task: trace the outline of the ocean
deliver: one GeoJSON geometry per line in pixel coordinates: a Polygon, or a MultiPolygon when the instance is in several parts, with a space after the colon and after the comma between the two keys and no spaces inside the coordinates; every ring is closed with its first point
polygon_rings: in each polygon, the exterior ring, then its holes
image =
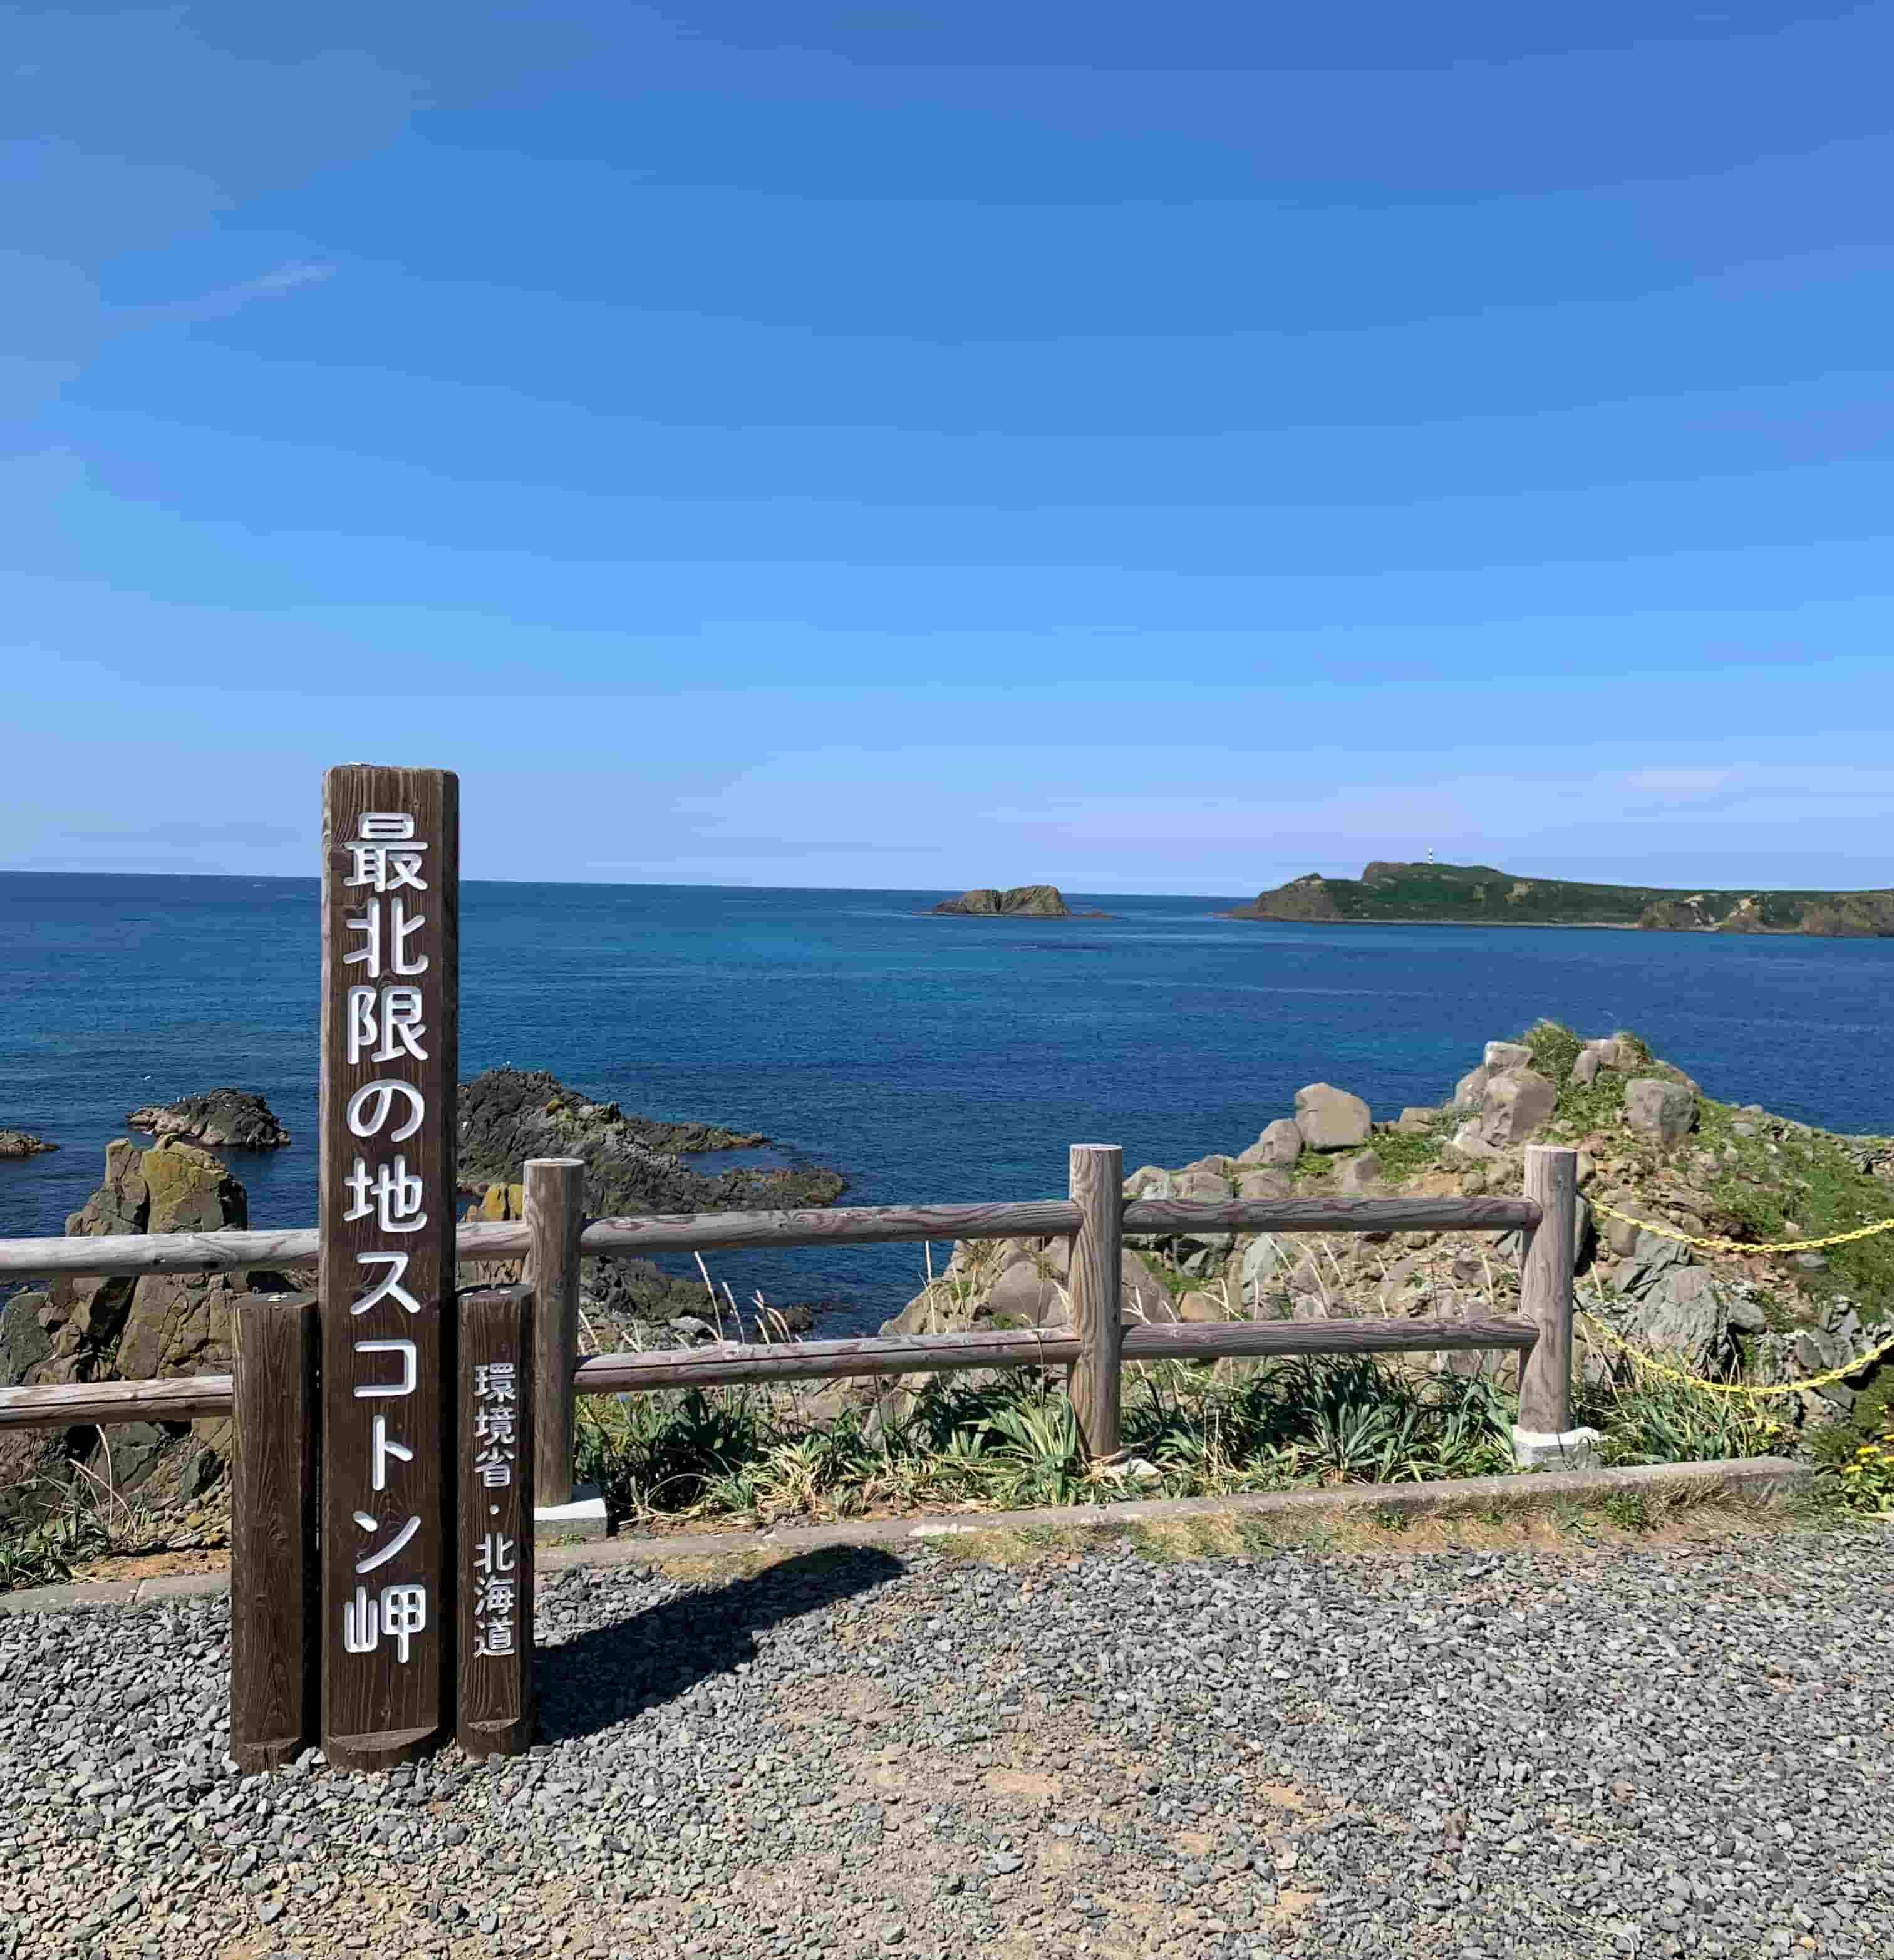
{"type": "MultiPolygon", "coordinates": [[[[702,1162],[806,1160],[836,1167],[852,1180],[844,1203],[936,1202],[1062,1195],[1071,1141],[1121,1143],[1127,1169],[1241,1149],[1311,1080],[1328,1080],[1366,1097],[1377,1118],[1443,1099],[1488,1040],[1550,1015],[1590,1035],[1630,1026],[1715,1094],[1847,1131],[1894,1131],[1894,1052],[1885,1036],[1894,941],[1716,937],[1583,929],[1296,926],[1217,918],[1237,898],[1067,894],[1109,921],[934,918],[931,892],[472,883],[463,886],[462,1073],[503,1063],[546,1068],[587,1093],[652,1117],[704,1119],[772,1136],[775,1151],[702,1162]]],[[[55,1234],[99,1182],[103,1149],[134,1106],[227,1083],[261,1092],[294,1136],[280,1152],[231,1154],[258,1227],[315,1222],[317,931],[316,880],[0,873],[0,1124],[43,1134],[59,1151],[0,1166],[0,1236],[55,1234]]],[[[828,1303],[823,1332],[869,1332],[918,1289],[925,1257],[918,1245],[708,1256],[739,1297],[828,1303]]]]}

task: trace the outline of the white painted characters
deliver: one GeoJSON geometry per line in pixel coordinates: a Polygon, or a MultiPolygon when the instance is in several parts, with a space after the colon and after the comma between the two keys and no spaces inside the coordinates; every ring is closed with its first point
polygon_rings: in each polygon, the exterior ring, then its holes
{"type": "Polygon", "coordinates": [[[387,1488],[387,1459],[393,1458],[402,1462],[412,1462],[414,1452],[390,1434],[387,1415],[378,1411],[371,1418],[371,1483],[372,1490],[379,1494],[387,1488]]]}
{"type": "MultiPolygon", "coordinates": [[[[419,1530],[422,1521],[419,1515],[411,1516],[387,1545],[355,1561],[355,1570],[358,1574],[366,1574],[386,1564],[398,1555],[419,1530]]],[[[372,1535],[377,1528],[377,1520],[370,1513],[358,1510],[352,1513],[356,1527],[372,1535]]]]}
{"type": "Polygon", "coordinates": [[[407,813],[362,813],[357,822],[357,840],[349,845],[353,868],[345,884],[350,889],[367,886],[377,893],[388,893],[406,886],[425,892],[428,888],[422,872],[427,844],[414,838],[415,819],[407,813]]]}
{"type": "Polygon", "coordinates": [[[425,1630],[428,1623],[426,1589],[422,1584],[396,1583],[382,1588],[377,1599],[371,1599],[365,1587],[358,1586],[353,1602],[343,1602],[343,1643],[345,1652],[362,1655],[376,1651],[380,1636],[385,1634],[396,1645],[397,1662],[406,1663],[409,1659],[409,1643],[412,1636],[425,1630]]]}
{"type": "Polygon", "coordinates": [[[343,1182],[352,1201],[342,1218],[351,1223],[374,1214],[381,1231],[404,1234],[424,1229],[428,1215],[422,1208],[424,1194],[422,1177],[409,1172],[405,1154],[397,1153],[390,1163],[381,1164],[371,1173],[364,1158],[358,1156],[343,1182]]]}
{"type": "Polygon", "coordinates": [[[365,1312],[384,1299],[390,1299],[410,1315],[419,1313],[422,1304],[400,1285],[409,1262],[409,1254],[399,1252],[358,1253],[355,1257],[359,1265],[387,1265],[392,1269],[364,1296],[351,1304],[352,1316],[365,1312]]]}
{"type": "MultiPolygon", "coordinates": [[[[476,1657],[511,1655],[518,1650],[517,1617],[521,1604],[516,1577],[517,1545],[503,1532],[485,1533],[474,1550],[472,1592],[476,1657]]],[[[511,1361],[475,1364],[475,1434],[477,1447],[472,1468],[484,1488],[511,1486],[515,1441],[517,1365],[511,1361]]]]}
{"type": "MultiPolygon", "coordinates": [[[[424,915],[409,918],[405,900],[396,896],[390,899],[386,938],[388,972],[397,977],[419,975],[428,972],[428,955],[409,956],[406,942],[427,922],[424,915]]],[[[370,980],[383,978],[384,940],[383,904],[380,898],[370,898],[359,915],[344,915],[346,928],[364,934],[366,945],[345,955],[345,965],[364,965],[370,980]]]]}
{"type": "Polygon", "coordinates": [[[364,1339],[353,1342],[353,1351],[358,1355],[370,1353],[393,1353],[401,1357],[401,1373],[399,1381],[393,1385],[355,1383],[352,1393],[358,1399],[387,1397],[406,1397],[412,1395],[417,1380],[417,1345],[412,1339],[364,1339]]]}
{"type": "Polygon", "coordinates": [[[487,1533],[476,1551],[473,1608],[476,1630],[476,1656],[508,1654],[515,1651],[515,1614],[518,1596],[515,1573],[517,1548],[514,1541],[502,1534],[487,1533]]]}
{"type": "Polygon", "coordinates": [[[387,1141],[398,1143],[405,1141],[419,1130],[426,1113],[425,1096],[419,1087],[397,1079],[378,1079],[360,1087],[350,1098],[345,1112],[350,1133],[362,1140],[380,1137],[396,1096],[406,1099],[407,1119],[388,1134],[387,1141]]]}
{"type": "Polygon", "coordinates": [[[359,1064],[364,1057],[377,1063],[399,1060],[405,1055],[424,1061],[428,1057],[420,1041],[427,1032],[422,990],[411,985],[354,986],[347,990],[347,1059],[351,1068],[359,1064]]]}
{"type": "Polygon", "coordinates": [[[485,1488],[510,1488],[515,1458],[517,1379],[514,1363],[476,1364],[476,1439],[485,1446],[475,1454],[472,1467],[485,1488]]]}
{"type": "MultiPolygon", "coordinates": [[[[420,1134],[430,1112],[427,1091],[380,1066],[429,1061],[431,1007],[419,980],[436,966],[422,937],[437,907],[412,896],[426,892],[428,842],[416,836],[417,819],[410,812],[364,812],[357,821],[345,888],[361,896],[344,905],[342,920],[351,945],[342,957],[342,1033],[346,1066],[373,1075],[346,1096],[346,1131],[364,1146],[342,1176],[341,1223],[396,1240],[424,1230],[431,1208],[422,1169],[396,1147],[420,1134]]],[[[412,1416],[395,1405],[417,1394],[420,1356],[415,1339],[392,1337],[354,1339],[353,1398],[368,1402],[367,1481],[376,1500],[398,1502],[403,1472],[417,1455],[412,1416]]],[[[405,1664],[413,1640],[430,1624],[427,1584],[392,1577],[377,1595],[360,1585],[343,1608],[343,1645],[349,1653],[371,1654],[387,1641],[405,1664]]],[[[355,1252],[360,1288],[348,1308],[352,1319],[390,1306],[405,1316],[420,1316],[434,1282],[417,1293],[406,1285],[412,1254],[386,1246],[355,1252]]],[[[352,1510],[355,1525],[369,1540],[352,1562],[361,1576],[393,1564],[421,1534],[423,1516],[403,1510],[384,1519],[367,1508],[352,1510]]]]}

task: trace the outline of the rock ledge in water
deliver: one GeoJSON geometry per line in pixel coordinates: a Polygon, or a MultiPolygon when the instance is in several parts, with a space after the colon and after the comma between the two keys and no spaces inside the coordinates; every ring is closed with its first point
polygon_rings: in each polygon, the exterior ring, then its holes
{"type": "Polygon", "coordinates": [[[269,1109],[262,1096],[232,1087],[224,1087],[181,1098],[169,1105],[144,1106],[129,1112],[125,1120],[133,1128],[154,1134],[161,1140],[173,1139],[212,1147],[265,1150],[283,1147],[291,1142],[290,1134],[269,1109]]]}
{"type": "Polygon", "coordinates": [[[1084,917],[1099,919],[1109,915],[1097,911],[1075,915],[1065,902],[1058,887],[1042,884],[1007,889],[978,888],[940,903],[932,908],[936,914],[971,916],[1084,917]]]}
{"type": "Polygon", "coordinates": [[[594,1217],[740,1209],[787,1209],[830,1204],[847,1186],[841,1174],[818,1166],[735,1169],[711,1176],[683,1164],[680,1153],[761,1147],[771,1141],[762,1134],[738,1132],[701,1122],[669,1122],[625,1113],[615,1102],[596,1102],[544,1071],[505,1068],[487,1071],[460,1087],[459,1177],[463,1190],[489,1194],[496,1186],[505,1204],[523,1177],[524,1162],[532,1157],[577,1157],[585,1163],[585,1208],[594,1217]]]}
{"type": "Polygon", "coordinates": [[[23,1131],[0,1128],[0,1159],[23,1159],[40,1153],[58,1150],[59,1145],[23,1131]]]}

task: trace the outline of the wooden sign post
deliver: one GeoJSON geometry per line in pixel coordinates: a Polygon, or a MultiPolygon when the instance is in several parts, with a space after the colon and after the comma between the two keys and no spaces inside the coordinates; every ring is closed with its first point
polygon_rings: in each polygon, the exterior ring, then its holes
{"type": "Polygon", "coordinates": [[[292,1761],[319,1733],[315,1650],[318,1614],[315,1491],[318,1312],[313,1297],[240,1293],[234,1303],[235,1457],[231,1505],[231,1754],[245,1773],[277,1768],[292,1761]]]}
{"type": "Polygon", "coordinates": [[[523,1285],[461,1293],[457,1303],[458,1376],[457,1469],[459,1480],[457,1739],[470,1756],[522,1755],[530,1747],[533,1730],[534,1455],[533,1293],[523,1285]]]}
{"type": "Polygon", "coordinates": [[[321,1742],[331,1764],[372,1769],[409,1759],[436,1742],[454,1721],[455,1494],[453,1424],[458,984],[458,784],[452,772],[355,765],[329,770],[323,781],[320,1135],[321,1508],[321,1742]]]}

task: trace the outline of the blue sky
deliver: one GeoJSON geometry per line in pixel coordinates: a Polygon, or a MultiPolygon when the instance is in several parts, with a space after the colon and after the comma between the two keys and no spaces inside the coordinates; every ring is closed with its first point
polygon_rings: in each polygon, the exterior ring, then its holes
{"type": "Polygon", "coordinates": [[[1893,883],[1894,348],[1894,11],[1886,5],[1253,6],[1106,4],[356,5],[0,10],[0,632],[12,735],[0,784],[0,867],[313,873],[319,771],[342,759],[445,765],[461,772],[468,876],[923,888],[1051,880],[1075,889],[1232,892],[1428,850],[1530,873],[1700,884],[1893,883]]]}

